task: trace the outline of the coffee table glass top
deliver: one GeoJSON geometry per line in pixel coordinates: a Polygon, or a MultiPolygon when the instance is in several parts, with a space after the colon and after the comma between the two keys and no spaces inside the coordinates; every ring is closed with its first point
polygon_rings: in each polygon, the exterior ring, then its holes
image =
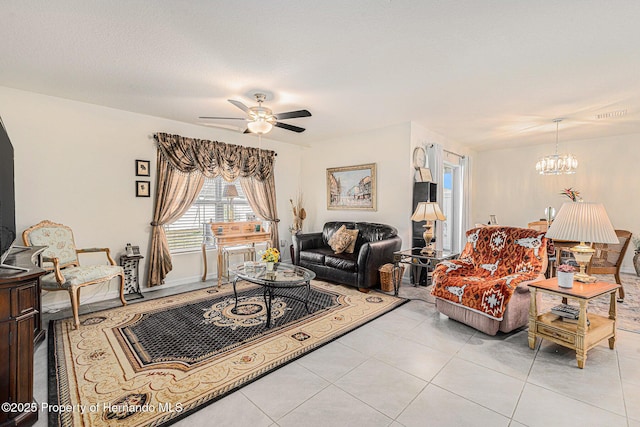
{"type": "Polygon", "coordinates": [[[252,268],[247,268],[249,265],[241,265],[234,270],[239,279],[247,280],[253,283],[274,287],[293,287],[298,286],[302,283],[306,283],[314,279],[317,275],[312,271],[305,268],[284,263],[275,263],[273,271],[266,271],[266,263],[259,262],[255,262],[252,268]]]}
{"type": "Polygon", "coordinates": [[[430,255],[421,252],[422,248],[412,248],[394,252],[397,257],[410,257],[414,259],[425,260],[446,260],[455,258],[460,254],[455,252],[438,250],[434,251],[432,255],[430,255]]]}

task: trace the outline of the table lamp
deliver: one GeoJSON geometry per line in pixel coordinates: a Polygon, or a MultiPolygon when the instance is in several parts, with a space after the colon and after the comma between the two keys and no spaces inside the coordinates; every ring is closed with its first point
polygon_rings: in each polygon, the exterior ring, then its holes
{"type": "Polygon", "coordinates": [[[444,215],[436,202],[419,202],[411,218],[411,220],[415,222],[426,221],[424,226],[425,230],[423,234],[423,237],[425,241],[425,246],[421,251],[421,253],[431,256],[435,252],[431,244],[433,237],[433,233],[432,229],[434,220],[446,220],[446,216],[444,215]]]}
{"type": "Polygon", "coordinates": [[[232,202],[233,198],[239,196],[237,189],[235,184],[228,184],[224,187],[222,196],[228,199],[228,215],[229,221],[234,222],[234,212],[232,202]]]}
{"type": "Polygon", "coordinates": [[[619,240],[603,205],[598,203],[578,202],[568,202],[563,204],[547,232],[545,237],[563,241],[579,241],[580,244],[570,248],[580,267],[580,272],[575,274],[575,280],[585,283],[595,282],[596,278],[586,274],[586,268],[595,250],[584,242],[597,243],[619,244],[619,240]]]}

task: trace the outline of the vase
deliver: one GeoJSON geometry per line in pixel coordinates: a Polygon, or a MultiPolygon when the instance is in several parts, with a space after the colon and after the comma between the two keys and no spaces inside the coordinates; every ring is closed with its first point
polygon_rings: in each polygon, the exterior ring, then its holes
{"type": "Polygon", "coordinates": [[[566,288],[572,288],[573,286],[574,276],[574,272],[564,272],[558,271],[557,273],[558,285],[559,287],[566,288]]]}
{"type": "Polygon", "coordinates": [[[640,252],[636,252],[636,253],[633,258],[633,262],[634,266],[637,276],[640,276],[640,252]]]}
{"type": "Polygon", "coordinates": [[[274,264],[276,263],[272,262],[266,262],[266,271],[273,271],[274,269],[274,264]]]}

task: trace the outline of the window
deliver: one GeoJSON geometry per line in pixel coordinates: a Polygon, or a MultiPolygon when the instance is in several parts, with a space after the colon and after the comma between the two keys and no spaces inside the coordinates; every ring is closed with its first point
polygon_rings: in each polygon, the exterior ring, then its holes
{"type": "Polygon", "coordinates": [[[442,210],[447,219],[443,223],[443,250],[458,252],[460,251],[459,243],[461,230],[461,219],[460,215],[461,207],[461,170],[460,166],[450,163],[444,162],[443,173],[443,193],[442,210]]]}
{"type": "Polygon", "coordinates": [[[233,220],[244,221],[254,214],[241,187],[239,180],[229,183],[221,177],[206,178],[200,194],[194,203],[182,217],[173,223],[164,226],[170,251],[175,253],[201,249],[206,229],[206,222],[220,222],[229,220],[230,212],[233,212],[233,220]],[[223,197],[224,187],[230,184],[235,184],[239,196],[231,199],[223,197]],[[230,199],[233,209],[229,210],[230,199]]]}

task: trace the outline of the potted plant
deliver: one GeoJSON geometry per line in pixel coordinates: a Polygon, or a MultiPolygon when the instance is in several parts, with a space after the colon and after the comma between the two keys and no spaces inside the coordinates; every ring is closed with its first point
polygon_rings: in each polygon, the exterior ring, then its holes
{"type": "Polygon", "coordinates": [[[637,276],[640,276],[640,238],[636,237],[633,237],[632,240],[633,243],[635,248],[634,252],[635,254],[633,258],[633,261],[634,267],[636,271],[637,276]]]}
{"type": "Polygon", "coordinates": [[[572,288],[574,278],[574,274],[576,270],[573,266],[566,264],[562,264],[557,267],[557,271],[558,285],[559,287],[568,288],[572,288]]]}
{"type": "Polygon", "coordinates": [[[262,261],[266,262],[266,271],[273,271],[274,263],[278,262],[280,255],[280,253],[277,248],[267,248],[265,252],[263,252],[261,257],[262,261]]]}

